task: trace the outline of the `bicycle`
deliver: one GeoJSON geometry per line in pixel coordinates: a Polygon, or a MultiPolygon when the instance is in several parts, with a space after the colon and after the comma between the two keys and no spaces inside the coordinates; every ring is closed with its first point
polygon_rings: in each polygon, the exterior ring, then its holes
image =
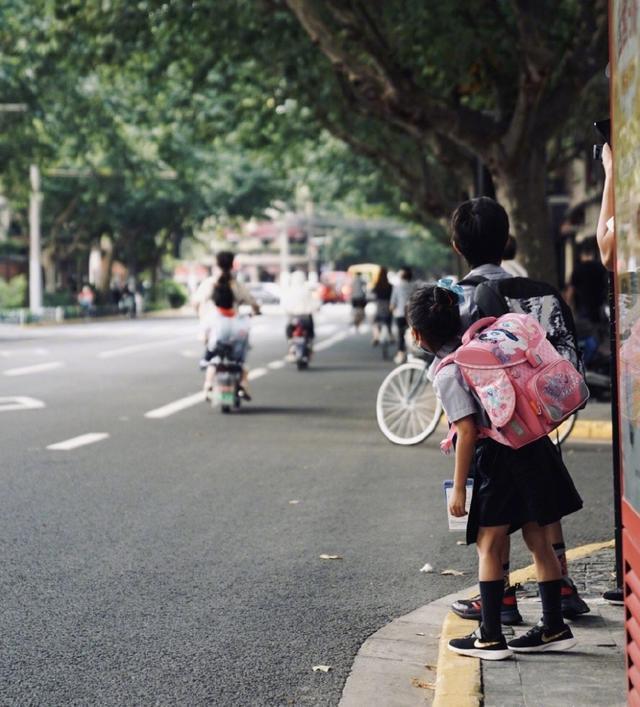
{"type": "MultiPolygon", "coordinates": [[[[386,376],[379,388],[376,401],[376,415],[379,428],[387,439],[396,445],[409,446],[423,442],[436,430],[444,414],[442,406],[435,393],[427,375],[430,360],[414,358],[397,367],[386,376]]],[[[568,418],[549,436],[556,445],[562,444],[572,432],[577,416],[577,412],[568,418]]]]}

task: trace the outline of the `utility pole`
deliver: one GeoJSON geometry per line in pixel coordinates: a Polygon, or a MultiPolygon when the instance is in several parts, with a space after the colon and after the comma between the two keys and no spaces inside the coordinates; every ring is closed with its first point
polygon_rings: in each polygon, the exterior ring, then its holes
{"type": "Polygon", "coordinates": [[[30,238],[29,261],[29,307],[32,313],[41,314],[43,304],[42,297],[41,247],[41,217],[42,197],[40,181],[40,172],[38,166],[31,164],[30,169],[30,180],[31,188],[29,208],[29,228],[30,238]]]}
{"type": "Polygon", "coordinates": [[[281,287],[285,288],[289,285],[290,261],[289,227],[290,220],[288,212],[282,213],[280,239],[280,283],[281,287]]]}

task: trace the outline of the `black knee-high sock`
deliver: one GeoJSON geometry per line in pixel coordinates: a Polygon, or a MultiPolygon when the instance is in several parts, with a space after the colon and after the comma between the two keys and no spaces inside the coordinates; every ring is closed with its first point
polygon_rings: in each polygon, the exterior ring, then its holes
{"type": "Polygon", "coordinates": [[[550,631],[556,631],[562,629],[564,623],[561,610],[561,593],[562,579],[547,581],[538,583],[542,606],[544,626],[550,631]]]}
{"type": "Polygon", "coordinates": [[[504,581],[502,579],[493,581],[480,581],[479,584],[481,599],[482,613],[482,627],[484,636],[490,640],[497,640],[502,635],[500,615],[502,599],[504,590],[504,581]]]}

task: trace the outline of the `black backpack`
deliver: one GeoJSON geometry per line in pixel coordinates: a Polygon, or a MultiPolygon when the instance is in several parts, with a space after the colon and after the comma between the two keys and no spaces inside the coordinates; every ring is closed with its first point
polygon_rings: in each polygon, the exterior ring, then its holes
{"type": "Polygon", "coordinates": [[[572,363],[581,374],[585,375],[584,365],[577,341],[577,335],[572,311],[556,288],[545,282],[537,281],[524,277],[513,277],[490,280],[481,276],[464,278],[459,284],[474,286],[473,299],[478,308],[479,317],[493,316],[497,317],[510,312],[528,314],[535,317],[547,332],[547,338],[561,355],[572,363]]]}

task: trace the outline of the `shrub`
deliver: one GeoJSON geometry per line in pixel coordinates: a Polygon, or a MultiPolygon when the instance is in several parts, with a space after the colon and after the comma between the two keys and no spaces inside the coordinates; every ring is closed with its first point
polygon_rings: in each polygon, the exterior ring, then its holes
{"type": "Polygon", "coordinates": [[[28,284],[26,275],[18,275],[7,281],[0,279],[0,307],[5,309],[25,307],[27,303],[28,284]]]}
{"type": "Polygon", "coordinates": [[[188,295],[185,287],[173,280],[164,280],[158,283],[153,294],[153,300],[155,304],[162,306],[168,305],[173,308],[180,308],[188,301],[188,295]]]}

